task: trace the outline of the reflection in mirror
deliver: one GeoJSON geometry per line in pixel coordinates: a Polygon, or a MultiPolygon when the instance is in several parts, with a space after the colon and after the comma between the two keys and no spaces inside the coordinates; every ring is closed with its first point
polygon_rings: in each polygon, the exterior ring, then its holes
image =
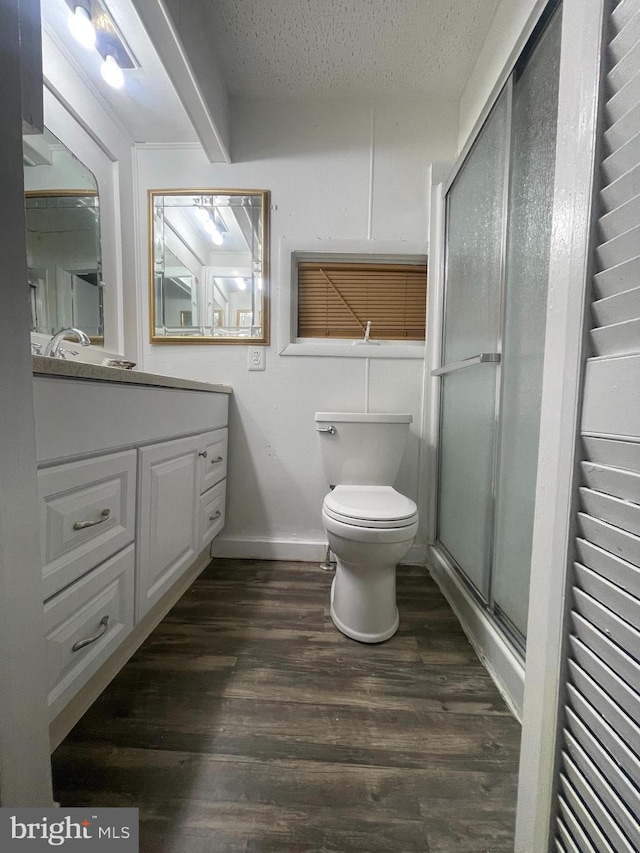
{"type": "Polygon", "coordinates": [[[73,327],[81,329],[95,342],[103,342],[104,328],[102,296],[99,201],[95,176],[52,134],[47,129],[42,136],[27,136],[23,139],[27,259],[32,331],[52,335],[63,328],[73,327]]]}
{"type": "Polygon", "coordinates": [[[268,343],[268,192],[255,190],[188,189],[149,191],[150,241],[150,289],[151,341],[159,343],[268,343]]]}

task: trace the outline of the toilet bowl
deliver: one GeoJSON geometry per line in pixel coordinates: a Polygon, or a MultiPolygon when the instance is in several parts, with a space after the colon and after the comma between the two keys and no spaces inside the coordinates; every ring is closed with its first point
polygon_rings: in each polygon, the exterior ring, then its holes
{"type": "Polygon", "coordinates": [[[418,528],[418,514],[416,504],[393,488],[401,463],[412,417],[408,414],[386,413],[320,412],[315,418],[325,476],[332,490],[323,500],[322,517],[330,548],[336,559],[336,573],[332,584],[330,612],[333,622],[342,633],[360,642],[377,643],[389,639],[397,630],[399,621],[396,603],[396,566],[410,548],[418,528]]]}
{"type": "Polygon", "coordinates": [[[418,528],[418,515],[415,503],[388,486],[342,486],[337,487],[324,498],[322,517],[330,547],[336,558],[336,571],[331,590],[330,615],[336,627],[348,637],[366,643],[377,643],[388,639],[396,633],[399,621],[396,599],[396,565],[404,557],[412,543],[418,528]]]}

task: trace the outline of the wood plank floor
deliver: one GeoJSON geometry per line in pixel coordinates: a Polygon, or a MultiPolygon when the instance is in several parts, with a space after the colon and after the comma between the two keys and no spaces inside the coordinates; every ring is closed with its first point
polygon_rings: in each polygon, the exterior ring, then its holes
{"type": "Polygon", "coordinates": [[[331,577],[315,564],[215,559],[130,661],[53,755],[54,789],[62,806],[139,806],[142,853],[322,853],[396,853],[512,853],[519,729],[465,638],[451,609],[423,568],[398,567],[399,632],[389,641],[372,647],[341,636],[330,620],[328,606],[331,577]]]}

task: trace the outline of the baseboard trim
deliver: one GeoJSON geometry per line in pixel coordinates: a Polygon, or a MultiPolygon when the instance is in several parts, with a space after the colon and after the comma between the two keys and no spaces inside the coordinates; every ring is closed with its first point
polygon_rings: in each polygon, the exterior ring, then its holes
{"type": "Polygon", "coordinates": [[[403,565],[424,566],[426,565],[427,557],[427,546],[423,543],[414,543],[401,562],[403,565]]]}
{"type": "MultiPolygon", "coordinates": [[[[218,536],[212,543],[211,557],[216,557],[234,559],[255,559],[312,562],[324,561],[327,545],[327,540],[295,540],[218,536]]],[[[403,564],[425,566],[427,552],[424,544],[415,543],[402,561],[403,564]]]]}
{"type": "Polygon", "coordinates": [[[251,559],[278,560],[302,562],[318,562],[324,559],[327,546],[326,540],[297,540],[243,537],[229,537],[219,536],[212,542],[211,556],[216,557],[234,559],[251,559]]]}
{"type": "Polygon", "coordinates": [[[524,664],[507,642],[503,635],[455,572],[434,547],[429,547],[427,558],[428,569],[457,616],[464,631],[480,660],[491,676],[514,716],[521,722],[524,696],[524,664]]]}

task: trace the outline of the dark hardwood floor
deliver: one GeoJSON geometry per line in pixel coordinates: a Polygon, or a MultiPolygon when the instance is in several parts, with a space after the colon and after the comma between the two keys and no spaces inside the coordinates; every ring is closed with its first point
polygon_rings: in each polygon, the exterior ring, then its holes
{"type": "Polygon", "coordinates": [[[446,601],[423,568],[398,568],[399,631],[390,641],[369,647],[342,636],[334,627],[328,613],[330,574],[306,563],[214,560],[53,754],[55,795],[63,806],[139,806],[142,853],[321,853],[378,853],[512,853],[519,729],[468,643],[446,601]]]}

